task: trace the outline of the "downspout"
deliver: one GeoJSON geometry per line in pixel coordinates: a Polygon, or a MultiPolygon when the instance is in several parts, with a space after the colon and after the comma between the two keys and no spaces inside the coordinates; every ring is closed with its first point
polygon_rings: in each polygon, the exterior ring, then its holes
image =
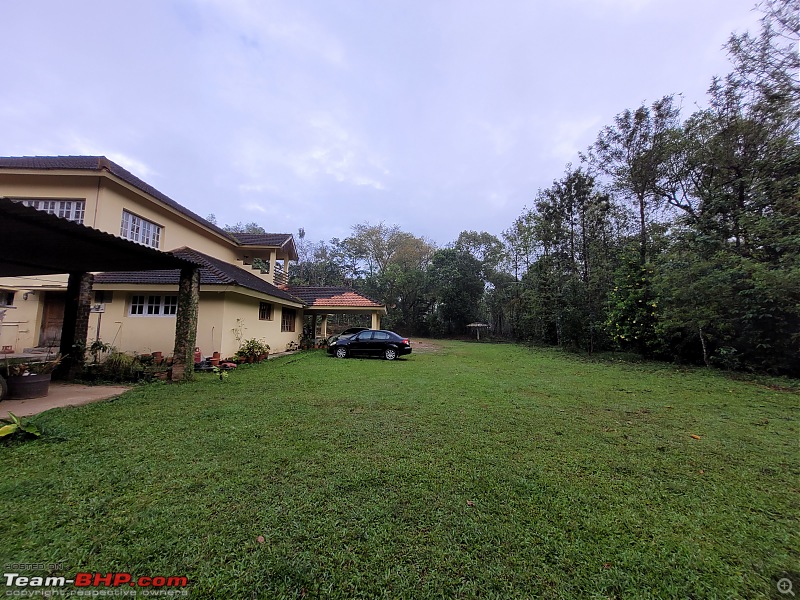
{"type": "Polygon", "coordinates": [[[101,184],[101,178],[99,175],[97,178],[97,186],[95,204],[94,216],[93,218],[92,227],[96,228],[97,224],[97,217],[99,205],[99,200],[101,184]]]}

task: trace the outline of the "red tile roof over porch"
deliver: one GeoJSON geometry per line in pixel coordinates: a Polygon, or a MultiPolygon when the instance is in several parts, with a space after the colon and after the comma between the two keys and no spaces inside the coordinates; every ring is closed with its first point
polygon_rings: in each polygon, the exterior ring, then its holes
{"type": "Polygon", "coordinates": [[[309,308],[322,308],[326,307],[337,308],[342,307],[373,308],[378,309],[383,308],[382,304],[347,287],[322,287],[290,286],[286,290],[294,296],[301,299],[309,308]]]}

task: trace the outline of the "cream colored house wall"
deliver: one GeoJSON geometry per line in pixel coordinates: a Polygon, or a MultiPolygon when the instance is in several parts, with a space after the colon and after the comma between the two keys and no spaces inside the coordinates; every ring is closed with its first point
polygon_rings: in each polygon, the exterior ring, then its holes
{"type": "MultiPolygon", "coordinates": [[[[161,250],[169,250],[186,246],[245,269],[251,268],[236,257],[240,255],[262,256],[271,264],[270,273],[251,270],[254,275],[273,284],[276,260],[285,260],[286,256],[278,256],[275,250],[243,249],[182,214],[111,176],[84,173],[56,174],[42,172],[19,174],[4,172],[0,174],[0,197],[85,200],[84,224],[119,236],[123,209],[162,226],[161,250]]],[[[271,300],[239,293],[205,290],[201,285],[197,344],[205,355],[219,350],[223,357],[232,356],[239,347],[233,333],[237,317],[244,322],[244,339],[254,338],[265,339],[274,352],[284,351],[290,341],[299,341],[302,325],[302,309],[297,307],[297,332],[281,332],[281,304],[273,300],[273,320],[258,321],[259,302],[271,300]]],[[[97,338],[97,322],[101,322],[100,339],[122,351],[144,353],[155,351],[170,355],[174,347],[175,316],[130,316],[128,310],[131,294],[177,293],[176,286],[148,286],[143,289],[129,284],[124,291],[118,287],[95,285],[96,290],[113,289],[113,302],[106,304],[105,314],[91,313],[89,321],[88,346],[97,338]]],[[[16,293],[15,304],[18,308],[8,310],[4,325],[0,329],[0,345],[13,345],[17,351],[38,345],[44,295],[40,292],[22,304],[22,293],[16,293]]],[[[12,289],[66,289],[67,276],[38,276],[30,278],[1,278],[0,286],[12,289]]]]}
{"type": "Polygon", "coordinates": [[[73,176],[32,174],[20,175],[4,174],[0,181],[0,195],[12,198],[43,198],[85,200],[84,224],[103,231],[119,236],[123,209],[162,226],[160,250],[172,250],[180,247],[187,246],[236,265],[237,255],[233,244],[189,219],[177,211],[159,202],[155,202],[134,188],[105,177],[78,175],[73,176]]]}
{"type": "Polygon", "coordinates": [[[41,323],[43,294],[40,292],[36,294],[29,294],[27,301],[22,293],[16,292],[13,307],[6,309],[3,321],[0,325],[0,346],[11,346],[15,352],[21,352],[26,348],[31,348],[37,346],[39,338],[39,323],[41,323]]]}
{"type": "Polygon", "coordinates": [[[303,311],[299,308],[295,308],[297,316],[295,332],[281,332],[281,305],[273,302],[272,320],[259,320],[259,303],[266,300],[239,294],[227,293],[226,297],[225,312],[223,324],[224,335],[222,357],[232,356],[238,349],[239,344],[234,333],[236,329],[241,330],[241,341],[254,338],[264,341],[270,345],[271,353],[284,352],[289,342],[298,342],[301,332],[303,311]]]}
{"type": "MultiPolygon", "coordinates": [[[[84,224],[103,231],[119,236],[123,209],[162,227],[160,250],[172,250],[186,246],[230,263],[248,269],[241,259],[246,254],[251,257],[258,256],[270,262],[272,267],[269,273],[263,274],[258,270],[252,270],[252,274],[274,284],[275,259],[270,256],[275,250],[241,248],[174,209],[150,197],[126,183],[111,177],[84,174],[60,175],[37,173],[20,174],[0,173],[0,195],[12,198],[61,199],[85,200],[84,224]]],[[[285,256],[277,256],[285,265],[285,256]]]]}
{"type": "MultiPolygon", "coordinates": [[[[273,352],[285,351],[288,341],[298,341],[300,330],[293,333],[281,332],[281,306],[267,298],[253,297],[232,291],[228,288],[204,290],[201,287],[196,345],[206,357],[218,350],[223,358],[232,357],[240,346],[234,330],[241,329],[241,340],[256,338],[269,344],[273,352]],[[259,302],[270,302],[273,306],[273,319],[269,321],[259,321],[259,302]]],[[[135,291],[117,289],[111,284],[101,284],[96,288],[112,291],[112,301],[105,304],[105,313],[91,313],[89,322],[88,346],[97,338],[97,323],[100,322],[100,339],[121,351],[131,353],[149,353],[160,350],[166,356],[171,355],[174,347],[175,316],[163,316],[129,315],[129,308],[132,295],[139,294],[149,295],[153,294],[170,295],[177,294],[177,286],[143,286],[135,291]]],[[[301,327],[302,310],[297,308],[297,328],[301,327]]]]}

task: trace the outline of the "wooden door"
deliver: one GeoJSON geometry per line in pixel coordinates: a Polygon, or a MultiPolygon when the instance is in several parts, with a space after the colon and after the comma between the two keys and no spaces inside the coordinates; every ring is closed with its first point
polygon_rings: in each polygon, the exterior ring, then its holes
{"type": "Polygon", "coordinates": [[[40,333],[39,346],[45,347],[58,346],[60,342],[63,325],[66,294],[57,292],[46,292],[44,302],[41,332],[40,333]]]}

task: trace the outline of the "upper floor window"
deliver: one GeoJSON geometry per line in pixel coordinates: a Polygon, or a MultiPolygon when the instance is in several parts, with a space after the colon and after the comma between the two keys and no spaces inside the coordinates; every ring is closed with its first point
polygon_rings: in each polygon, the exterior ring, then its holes
{"type": "Polygon", "coordinates": [[[85,200],[63,200],[41,199],[21,199],[23,205],[32,207],[38,210],[49,213],[79,224],[83,224],[85,211],[85,200]]]}
{"type": "Polygon", "coordinates": [[[0,290],[0,307],[12,306],[14,303],[15,292],[11,291],[0,290]]]}
{"type": "Polygon", "coordinates": [[[123,209],[120,236],[126,239],[148,246],[155,248],[159,248],[162,229],[163,227],[127,211],[123,209]]]}

